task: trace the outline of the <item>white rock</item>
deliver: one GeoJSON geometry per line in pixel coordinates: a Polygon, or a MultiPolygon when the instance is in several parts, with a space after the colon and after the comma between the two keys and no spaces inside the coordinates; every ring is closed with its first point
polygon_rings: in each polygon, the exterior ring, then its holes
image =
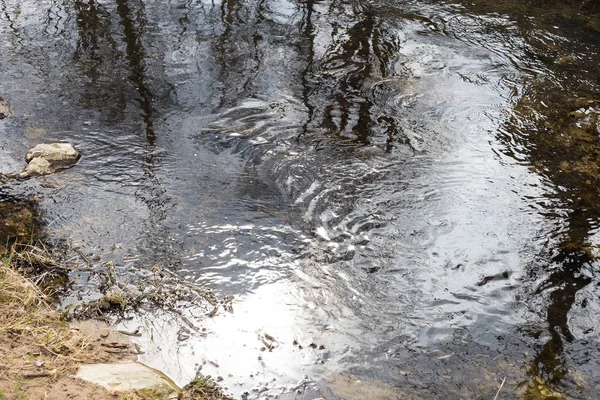
{"type": "Polygon", "coordinates": [[[30,161],[25,170],[24,174],[28,175],[45,175],[53,173],[55,171],[51,166],[50,162],[42,158],[35,158],[30,161]]]}
{"type": "Polygon", "coordinates": [[[169,399],[171,398],[176,399],[180,390],[176,385],[165,376],[154,370],[140,363],[134,362],[124,362],[126,363],[106,364],[87,364],[81,365],[76,376],[77,378],[100,385],[112,392],[120,392],[144,389],[149,389],[159,393],[163,393],[165,398],[169,399]]]}
{"type": "Polygon", "coordinates": [[[34,175],[44,175],[51,174],[75,165],[80,157],[80,153],[70,143],[55,143],[51,144],[38,144],[27,152],[26,159],[29,163],[24,172],[20,174],[21,179],[34,175]]]}
{"type": "Polygon", "coordinates": [[[35,158],[42,158],[48,161],[63,161],[61,162],[70,161],[74,162],[79,159],[80,153],[69,143],[54,143],[50,144],[39,144],[32,148],[27,152],[26,159],[28,162],[35,158]]]}

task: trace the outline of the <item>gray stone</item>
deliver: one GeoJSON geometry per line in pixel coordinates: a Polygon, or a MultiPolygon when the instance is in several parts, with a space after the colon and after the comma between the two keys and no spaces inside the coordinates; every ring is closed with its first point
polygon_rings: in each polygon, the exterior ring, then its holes
{"type": "Polygon", "coordinates": [[[70,143],[54,143],[50,144],[38,144],[27,152],[26,159],[29,163],[24,172],[20,174],[20,178],[24,178],[35,175],[44,175],[51,174],[70,167],[76,164],[80,157],[80,153],[70,143]]]}
{"type": "Polygon", "coordinates": [[[0,119],[3,119],[9,117],[11,114],[10,108],[8,102],[7,102],[3,99],[0,96],[0,119]]]}
{"type": "Polygon", "coordinates": [[[87,364],[81,365],[76,376],[78,378],[102,386],[112,392],[125,392],[133,390],[152,393],[156,398],[167,399],[177,399],[180,389],[171,381],[165,376],[159,372],[136,362],[125,362],[127,363],[105,364],[87,364]]]}

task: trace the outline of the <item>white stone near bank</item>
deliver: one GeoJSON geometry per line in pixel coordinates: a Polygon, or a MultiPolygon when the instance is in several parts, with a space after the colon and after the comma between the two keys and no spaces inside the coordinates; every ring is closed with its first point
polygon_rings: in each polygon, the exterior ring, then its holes
{"type": "Polygon", "coordinates": [[[27,177],[34,175],[44,175],[51,174],[70,167],[76,164],[80,157],[79,151],[72,145],[68,143],[53,143],[51,144],[39,144],[29,150],[26,156],[26,161],[29,163],[24,172],[20,174],[21,179],[27,177]]]}
{"type": "Polygon", "coordinates": [[[35,158],[41,158],[50,162],[55,161],[68,162],[75,161],[79,158],[80,154],[71,143],[53,143],[51,144],[39,144],[32,148],[27,152],[26,159],[28,162],[35,158]]]}
{"type": "Polygon", "coordinates": [[[112,392],[122,392],[136,390],[150,390],[156,393],[164,394],[159,398],[170,399],[176,399],[180,390],[173,382],[160,373],[137,362],[124,362],[126,363],[106,364],[87,364],[81,365],[76,376],[77,378],[100,385],[112,392]]]}

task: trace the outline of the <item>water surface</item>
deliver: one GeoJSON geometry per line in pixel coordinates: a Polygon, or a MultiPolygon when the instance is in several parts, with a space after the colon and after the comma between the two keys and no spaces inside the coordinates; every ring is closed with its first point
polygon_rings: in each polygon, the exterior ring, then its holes
{"type": "Polygon", "coordinates": [[[600,389],[597,309],[598,180],[599,34],[594,28],[595,8],[560,7],[552,3],[529,6],[430,2],[306,1],[23,1],[1,0],[0,5],[0,95],[9,100],[15,116],[0,122],[2,173],[19,170],[27,147],[41,142],[70,141],[84,154],[77,166],[59,174],[3,186],[2,193],[38,196],[51,236],[117,264],[122,272],[160,264],[234,298],[234,313],[205,318],[199,310],[183,309],[184,315],[205,330],[181,341],[182,320],[170,314],[139,317],[125,325],[143,325],[143,360],[184,384],[199,372],[223,377],[224,385],[237,397],[266,398],[284,393],[291,399],[308,379],[318,385],[299,397],[318,391],[328,398],[493,398],[503,379],[502,399],[536,395],[538,383],[572,398],[594,398],[600,389]],[[265,348],[266,335],[275,339],[274,349],[265,348]]]}

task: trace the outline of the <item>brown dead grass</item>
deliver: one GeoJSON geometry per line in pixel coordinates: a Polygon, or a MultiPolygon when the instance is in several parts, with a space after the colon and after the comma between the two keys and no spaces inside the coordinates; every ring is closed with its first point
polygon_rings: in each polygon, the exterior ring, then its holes
{"type": "MultiPolygon", "coordinates": [[[[68,325],[62,322],[58,314],[51,309],[38,287],[12,268],[9,263],[5,261],[0,268],[0,337],[5,337],[14,341],[30,342],[38,347],[43,352],[65,360],[78,357],[79,353],[87,348],[84,338],[78,336],[68,329],[68,325]]],[[[62,360],[55,365],[62,364],[62,360]]]]}
{"type": "MultiPolygon", "coordinates": [[[[54,275],[65,274],[65,268],[45,246],[14,245],[10,253],[0,260],[0,400],[40,399],[49,400],[77,399],[114,400],[159,400],[161,396],[143,391],[112,393],[99,386],[72,377],[81,363],[108,363],[136,359],[137,350],[128,337],[114,330],[104,322],[91,320],[70,323],[64,320],[65,315],[52,308],[53,301],[37,284],[54,275]],[[23,272],[34,273],[35,282],[25,276],[23,272]],[[118,351],[113,348],[115,343],[119,344],[118,351]]],[[[184,389],[181,398],[193,400],[230,400],[216,383],[207,377],[195,380],[184,389]]],[[[202,300],[213,300],[206,293],[202,292],[202,300]]],[[[223,308],[231,305],[226,301],[221,301],[223,308]]],[[[199,296],[194,289],[193,294],[199,296]]],[[[162,278],[161,283],[167,282],[162,278]]]]}
{"type": "MultiPolygon", "coordinates": [[[[0,400],[25,399],[115,399],[114,395],[95,385],[80,381],[72,377],[80,363],[111,362],[133,357],[129,354],[113,354],[105,352],[98,342],[99,338],[98,333],[90,334],[65,322],[60,313],[52,308],[47,297],[34,282],[22,275],[14,266],[18,257],[31,255],[23,255],[17,256],[13,253],[0,262],[0,400]]],[[[124,394],[129,399],[144,399],[135,393],[124,394]]]]}

